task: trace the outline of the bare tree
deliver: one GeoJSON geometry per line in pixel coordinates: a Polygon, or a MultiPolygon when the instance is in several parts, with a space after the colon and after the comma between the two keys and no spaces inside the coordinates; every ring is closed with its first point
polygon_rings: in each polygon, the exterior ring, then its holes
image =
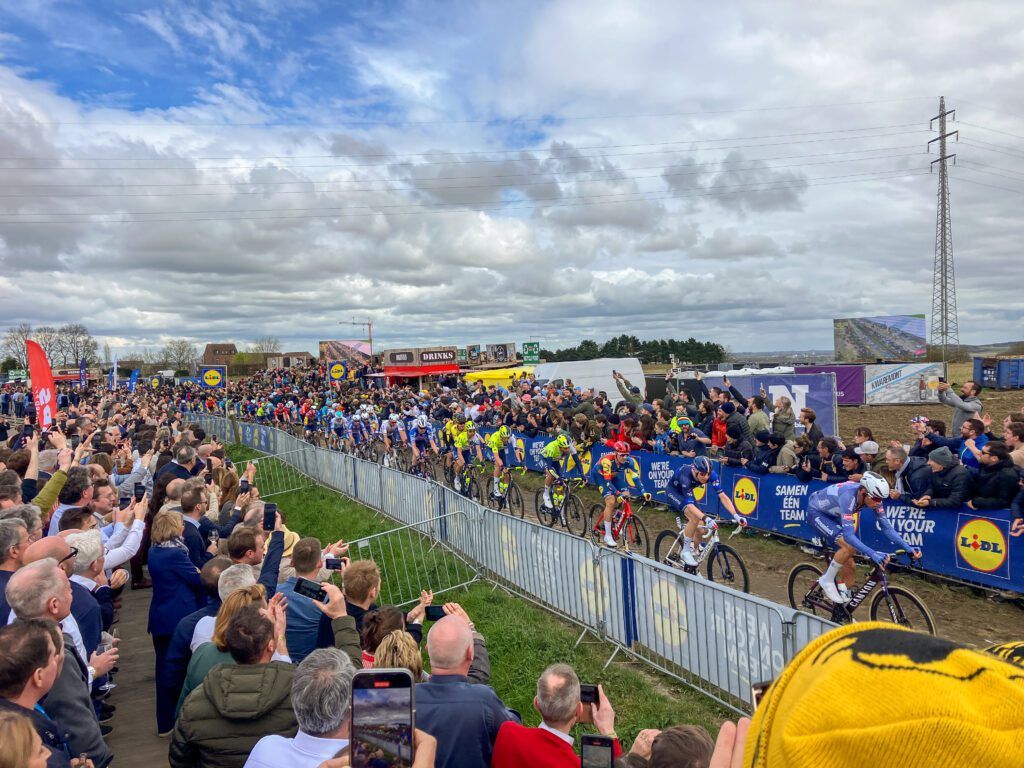
{"type": "Polygon", "coordinates": [[[184,339],[175,339],[167,343],[162,349],[160,354],[167,362],[172,367],[176,370],[186,370],[191,371],[198,358],[198,352],[196,346],[192,343],[184,339]]]}
{"type": "Polygon", "coordinates": [[[112,357],[111,348],[108,341],[104,341],[103,348],[103,363],[112,363],[112,357]]]}
{"type": "Polygon", "coordinates": [[[15,327],[10,328],[4,335],[0,343],[0,347],[5,354],[15,359],[23,370],[27,366],[27,354],[25,345],[25,341],[31,339],[33,331],[32,326],[26,323],[22,323],[15,327]]]}
{"type": "Polygon", "coordinates": [[[52,326],[39,326],[34,331],[32,335],[33,340],[37,342],[43,350],[51,366],[55,366],[63,364],[63,359],[60,354],[60,335],[58,329],[52,326]]]}
{"type": "Polygon", "coordinates": [[[275,337],[269,336],[264,336],[256,339],[249,347],[249,352],[275,354],[280,353],[281,349],[281,345],[280,340],[275,337]]]}
{"type": "Polygon", "coordinates": [[[77,366],[82,358],[86,359],[87,363],[94,363],[98,361],[98,344],[86,327],[80,323],[71,323],[61,326],[58,330],[58,349],[62,366],[77,366]]]}

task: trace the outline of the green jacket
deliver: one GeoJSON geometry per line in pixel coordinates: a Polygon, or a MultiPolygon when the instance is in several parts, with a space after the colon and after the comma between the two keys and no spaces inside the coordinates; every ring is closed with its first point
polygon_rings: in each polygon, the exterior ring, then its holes
{"type": "Polygon", "coordinates": [[[44,523],[50,511],[56,503],[59,495],[67,480],[67,474],[62,470],[56,470],[51,477],[30,502],[40,509],[44,517],[44,523]]]}
{"type": "Polygon", "coordinates": [[[770,431],[771,427],[770,419],[767,413],[763,410],[759,411],[753,411],[750,415],[747,420],[752,433],[755,434],[760,431],[770,431]]]}
{"type": "Polygon", "coordinates": [[[638,406],[643,403],[643,397],[639,394],[630,392],[631,383],[624,378],[620,378],[615,381],[620,393],[625,400],[638,406]]]}
{"type": "Polygon", "coordinates": [[[796,436],[795,427],[795,415],[791,407],[784,410],[776,410],[773,419],[773,431],[783,435],[787,441],[794,440],[796,436]]]}

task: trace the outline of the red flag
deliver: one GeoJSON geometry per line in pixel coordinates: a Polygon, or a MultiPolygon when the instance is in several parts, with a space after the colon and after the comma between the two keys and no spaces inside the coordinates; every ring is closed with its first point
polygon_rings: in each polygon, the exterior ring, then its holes
{"type": "Polygon", "coordinates": [[[43,350],[38,343],[27,339],[26,346],[33,397],[37,415],[37,422],[39,429],[46,430],[54,423],[55,401],[54,383],[50,365],[43,350]]]}

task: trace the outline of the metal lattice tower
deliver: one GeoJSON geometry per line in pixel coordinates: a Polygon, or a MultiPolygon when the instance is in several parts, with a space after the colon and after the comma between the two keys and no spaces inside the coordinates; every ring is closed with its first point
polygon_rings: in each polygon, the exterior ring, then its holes
{"type": "Polygon", "coordinates": [[[939,114],[930,121],[930,128],[937,120],[939,124],[939,136],[928,142],[929,152],[933,143],[939,142],[939,157],[931,163],[932,169],[938,163],[939,173],[933,279],[933,291],[931,317],[930,344],[932,348],[941,347],[944,362],[950,347],[954,352],[959,346],[959,338],[954,265],[953,261],[947,161],[952,158],[955,166],[956,154],[947,154],[946,146],[947,138],[955,136],[958,142],[958,131],[946,132],[946,118],[951,115],[955,120],[955,110],[946,110],[944,97],[939,98],[939,114]]]}

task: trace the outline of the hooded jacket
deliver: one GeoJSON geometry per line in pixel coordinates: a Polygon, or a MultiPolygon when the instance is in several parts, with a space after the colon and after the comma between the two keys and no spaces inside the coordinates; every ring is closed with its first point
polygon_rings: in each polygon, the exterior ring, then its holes
{"type": "Polygon", "coordinates": [[[190,694],[182,707],[171,741],[169,759],[172,768],[195,766],[202,768],[241,768],[259,739],[268,734],[276,734],[288,737],[294,736],[298,729],[291,699],[291,686],[296,667],[288,663],[273,661],[265,664],[217,666],[209,672],[202,685],[190,694]]]}
{"type": "Polygon", "coordinates": [[[1002,460],[992,465],[982,466],[976,478],[973,504],[976,509],[1004,509],[1010,506],[1017,494],[1019,488],[1018,471],[1010,460],[1002,460]]]}

